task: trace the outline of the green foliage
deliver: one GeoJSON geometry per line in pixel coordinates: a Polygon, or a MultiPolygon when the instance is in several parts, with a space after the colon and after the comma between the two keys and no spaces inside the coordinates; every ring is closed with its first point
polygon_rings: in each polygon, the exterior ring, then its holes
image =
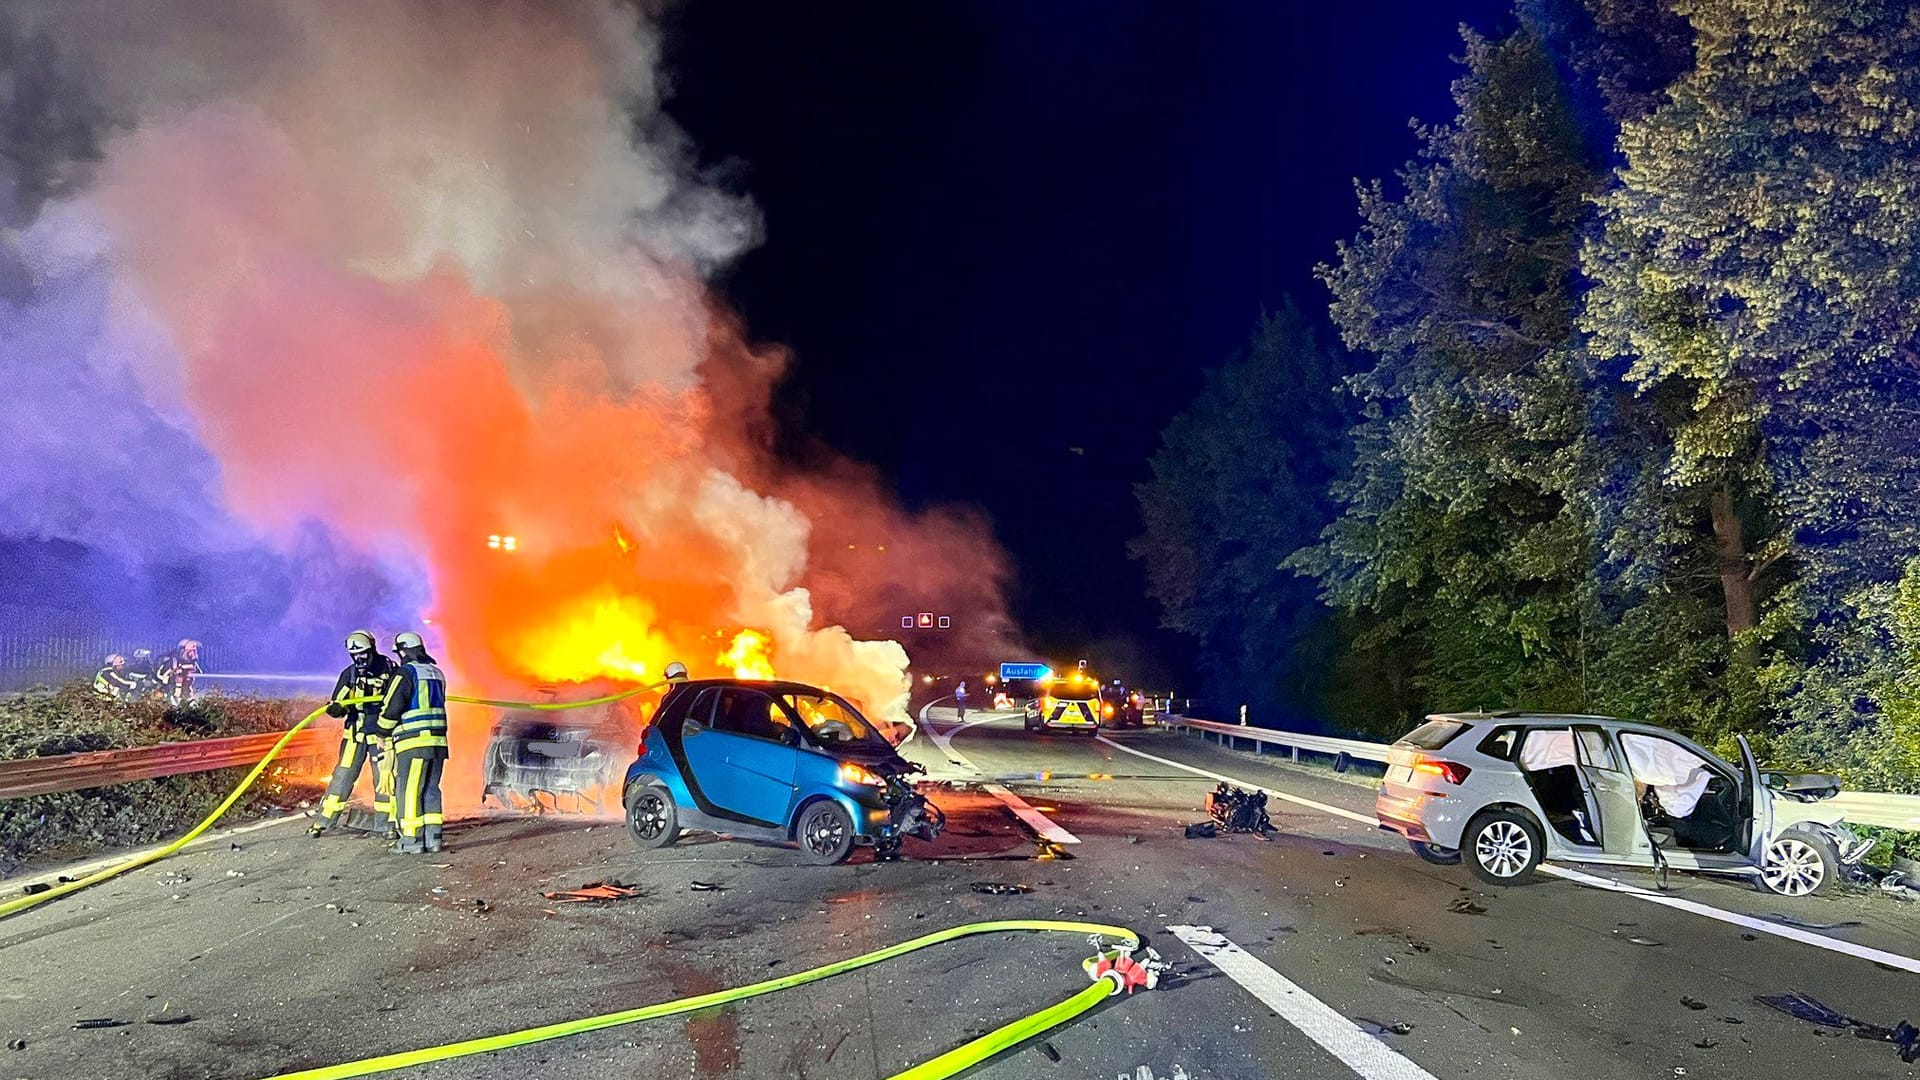
{"type": "Polygon", "coordinates": [[[1581,702],[1589,531],[1570,492],[1582,474],[1583,398],[1570,353],[1575,306],[1570,286],[1587,199],[1605,175],[1591,160],[1547,43],[1529,28],[1497,43],[1469,36],[1466,73],[1454,86],[1458,123],[1424,131],[1425,154],[1402,173],[1406,196],[1390,199],[1379,184],[1361,190],[1362,231],[1322,273],[1335,295],[1331,313],[1350,347],[1379,357],[1375,366],[1349,380],[1364,412],[1352,435],[1353,469],[1334,491],[1344,511],[1291,565],[1319,579],[1326,600],[1344,611],[1371,615],[1373,640],[1416,657],[1412,680],[1429,708],[1526,703],[1540,707],[1577,707],[1581,702]]]}
{"type": "MultiPolygon", "coordinates": [[[[207,698],[178,711],[156,703],[131,705],[101,700],[83,680],[54,691],[0,696],[0,760],[140,746],[205,736],[227,736],[286,730],[318,703],[255,698],[207,698]]],[[[109,848],[157,842],[184,831],[210,811],[244,774],[245,769],[230,769],[79,791],[0,801],[0,873],[7,873],[30,858],[73,858],[109,848]]],[[[270,771],[235,811],[240,819],[301,797],[304,768],[270,771]]]]}
{"type": "Polygon", "coordinates": [[[1277,313],[1263,317],[1245,352],[1209,373],[1196,401],[1170,423],[1150,464],[1152,479],[1136,488],[1146,529],[1129,547],[1146,572],[1149,591],[1162,605],[1164,626],[1195,637],[1208,661],[1209,696],[1229,696],[1265,708],[1289,698],[1299,672],[1293,653],[1318,616],[1309,590],[1279,564],[1326,521],[1324,493],[1341,427],[1340,407],[1334,389],[1343,373],[1342,360],[1322,344],[1290,301],[1277,313]]]}

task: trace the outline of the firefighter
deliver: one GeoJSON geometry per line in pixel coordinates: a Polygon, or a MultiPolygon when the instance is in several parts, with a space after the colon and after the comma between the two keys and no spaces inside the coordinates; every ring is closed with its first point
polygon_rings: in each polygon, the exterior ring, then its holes
{"type": "Polygon", "coordinates": [[[134,697],[141,698],[153,693],[158,685],[152,650],[147,648],[136,648],[132,654],[127,673],[135,680],[134,697]]]}
{"type": "Polygon", "coordinates": [[[196,639],[182,638],[175,648],[161,658],[155,670],[157,683],[168,702],[176,706],[184,704],[191,698],[195,678],[200,670],[200,644],[196,639]]]}
{"type": "Polygon", "coordinates": [[[384,708],[385,720],[392,725],[392,744],[396,760],[394,810],[399,837],[394,850],[407,855],[442,851],[444,822],[441,783],[448,752],[448,723],[446,687],[443,673],[417,633],[404,631],[394,638],[394,649],[401,662],[397,683],[384,708]]]}
{"type": "Polygon", "coordinates": [[[128,671],[126,658],[120,654],[109,654],[104,659],[104,665],[96,674],[93,680],[93,688],[96,694],[108,700],[119,701],[133,700],[137,685],[136,681],[128,671]]]}
{"type": "Polygon", "coordinates": [[[369,631],[355,630],[344,640],[351,662],[341,671],[326,710],[329,715],[343,720],[342,739],[338,760],[320,809],[319,819],[308,831],[315,838],[334,825],[347,806],[362,769],[370,759],[373,766],[375,816],[391,819],[392,763],[388,745],[391,726],[384,717],[384,707],[392,700],[398,684],[398,665],[377,650],[375,638],[369,631]]]}

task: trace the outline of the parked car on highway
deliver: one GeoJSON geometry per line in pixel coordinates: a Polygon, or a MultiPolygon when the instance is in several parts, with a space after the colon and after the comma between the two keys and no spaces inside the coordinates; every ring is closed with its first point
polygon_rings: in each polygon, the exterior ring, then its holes
{"type": "Polygon", "coordinates": [[[1089,734],[1098,734],[1101,722],[1100,686],[1097,680],[1076,671],[1045,684],[1040,696],[1026,704],[1024,726],[1026,731],[1058,730],[1083,731],[1089,734]]]}
{"type": "Polygon", "coordinates": [[[1461,862],[1486,882],[1505,885],[1526,881],[1543,859],[1746,876],[1776,894],[1803,895],[1823,891],[1871,847],[1844,828],[1841,811],[1822,804],[1841,789],[1835,777],[1761,772],[1744,738],[1740,739],[1742,765],[1735,767],[1678,734],[1656,726],[1604,717],[1513,713],[1438,714],[1392,745],[1375,811],[1383,827],[1402,834],[1419,857],[1441,865],[1461,862]]]}
{"type": "Polygon", "coordinates": [[[742,837],[795,841],[811,863],[834,864],[845,860],[857,844],[873,845],[882,858],[896,855],[905,837],[933,840],[944,826],[944,814],[915,789],[910,777],[923,768],[904,759],[854,706],[835,694],[800,683],[721,679],[683,682],[668,690],[625,777],[623,800],[630,834],[643,849],[669,846],[685,829],[700,829],[742,837]]]}

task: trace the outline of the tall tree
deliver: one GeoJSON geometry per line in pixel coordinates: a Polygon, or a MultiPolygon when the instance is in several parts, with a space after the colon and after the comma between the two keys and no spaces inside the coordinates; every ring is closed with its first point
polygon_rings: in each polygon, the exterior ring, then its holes
{"type": "Polygon", "coordinates": [[[1376,365],[1349,381],[1365,412],[1352,434],[1353,472],[1335,489],[1343,514],[1293,564],[1320,580],[1325,598],[1346,612],[1370,617],[1370,643],[1413,658],[1428,708],[1515,704],[1571,708],[1584,705],[1590,533],[1575,492],[1582,481],[1585,401],[1575,347],[1574,273],[1582,226],[1606,174],[1573,110],[1558,62],[1538,24],[1524,20],[1520,30],[1499,41],[1467,35],[1466,71],[1453,87],[1459,115],[1451,126],[1424,130],[1424,154],[1402,172],[1406,196],[1392,199],[1378,183],[1360,190],[1362,229],[1321,272],[1334,294],[1332,314],[1350,348],[1377,356],[1376,365]]]}
{"type": "MultiPolygon", "coordinates": [[[[1594,280],[1583,318],[1599,358],[1616,358],[1638,393],[1670,402],[1659,414],[1673,455],[1640,490],[1668,501],[1668,511],[1630,514],[1641,522],[1702,520],[1711,537],[1725,629],[1743,667],[1755,668],[1775,698],[1826,685],[1821,708],[1860,699],[1836,687],[1857,683],[1823,664],[1858,670],[1864,641],[1847,625],[1887,606],[1868,602],[1861,590],[1888,585],[1920,544],[1920,335],[1920,83],[1920,11],[1900,0],[1674,0],[1696,36],[1695,65],[1671,87],[1666,104],[1621,130],[1619,182],[1600,200],[1605,229],[1585,249],[1585,270],[1594,280]]],[[[1668,558],[1688,541],[1679,527],[1647,545],[1645,529],[1629,544],[1643,558],[1668,558]]]]}
{"type": "Polygon", "coordinates": [[[1298,648],[1325,611],[1298,577],[1280,566],[1284,558],[1315,535],[1330,517],[1325,495],[1345,418],[1336,388],[1346,369],[1289,299],[1280,311],[1263,317],[1244,351],[1209,373],[1196,400],[1169,424],[1150,463],[1151,479],[1136,487],[1146,530],[1128,546],[1146,572],[1149,591],[1163,608],[1163,624],[1196,640],[1213,697],[1232,697],[1268,717],[1297,700],[1298,648]]]}

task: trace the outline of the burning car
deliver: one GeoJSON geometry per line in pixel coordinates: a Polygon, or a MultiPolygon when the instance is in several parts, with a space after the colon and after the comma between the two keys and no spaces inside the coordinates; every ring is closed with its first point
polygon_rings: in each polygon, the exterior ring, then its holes
{"type": "Polygon", "coordinates": [[[618,778],[620,760],[629,741],[629,727],[613,704],[584,709],[560,711],[517,710],[504,713],[492,728],[485,753],[482,793],[508,808],[539,813],[557,810],[598,811],[618,778]]]}
{"type": "Polygon", "coordinates": [[[905,838],[934,839],[944,826],[944,814],[916,790],[909,777],[924,770],[904,759],[854,706],[831,692],[794,682],[719,679],[679,682],[667,692],[625,777],[623,799],[630,834],[643,849],[672,845],[684,829],[700,829],[737,837],[796,841],[808,861],[828,866],[845,860],[857,844],[873,845],[881,858],[896,856],[905,838]]]}
{"type": "Polygon", "coordinates": [[[1510,712],[1482,714],[1439,714],[1392,745],[1375,810],[1382,827],[1402,834],[1419,857],[1440,865],[1464,862],[1477,877],[1497,885],[1526,881],[1543,859],[1743,876],[1772,892],[1795,896],[1823,891],[1872,846],[1844,828],[1841,811],[1827,803],[1841,788],[1832,775],[1763,773],[1743,737],[1738,767],[1664,727],[1601,717],[1510,712]]]}

